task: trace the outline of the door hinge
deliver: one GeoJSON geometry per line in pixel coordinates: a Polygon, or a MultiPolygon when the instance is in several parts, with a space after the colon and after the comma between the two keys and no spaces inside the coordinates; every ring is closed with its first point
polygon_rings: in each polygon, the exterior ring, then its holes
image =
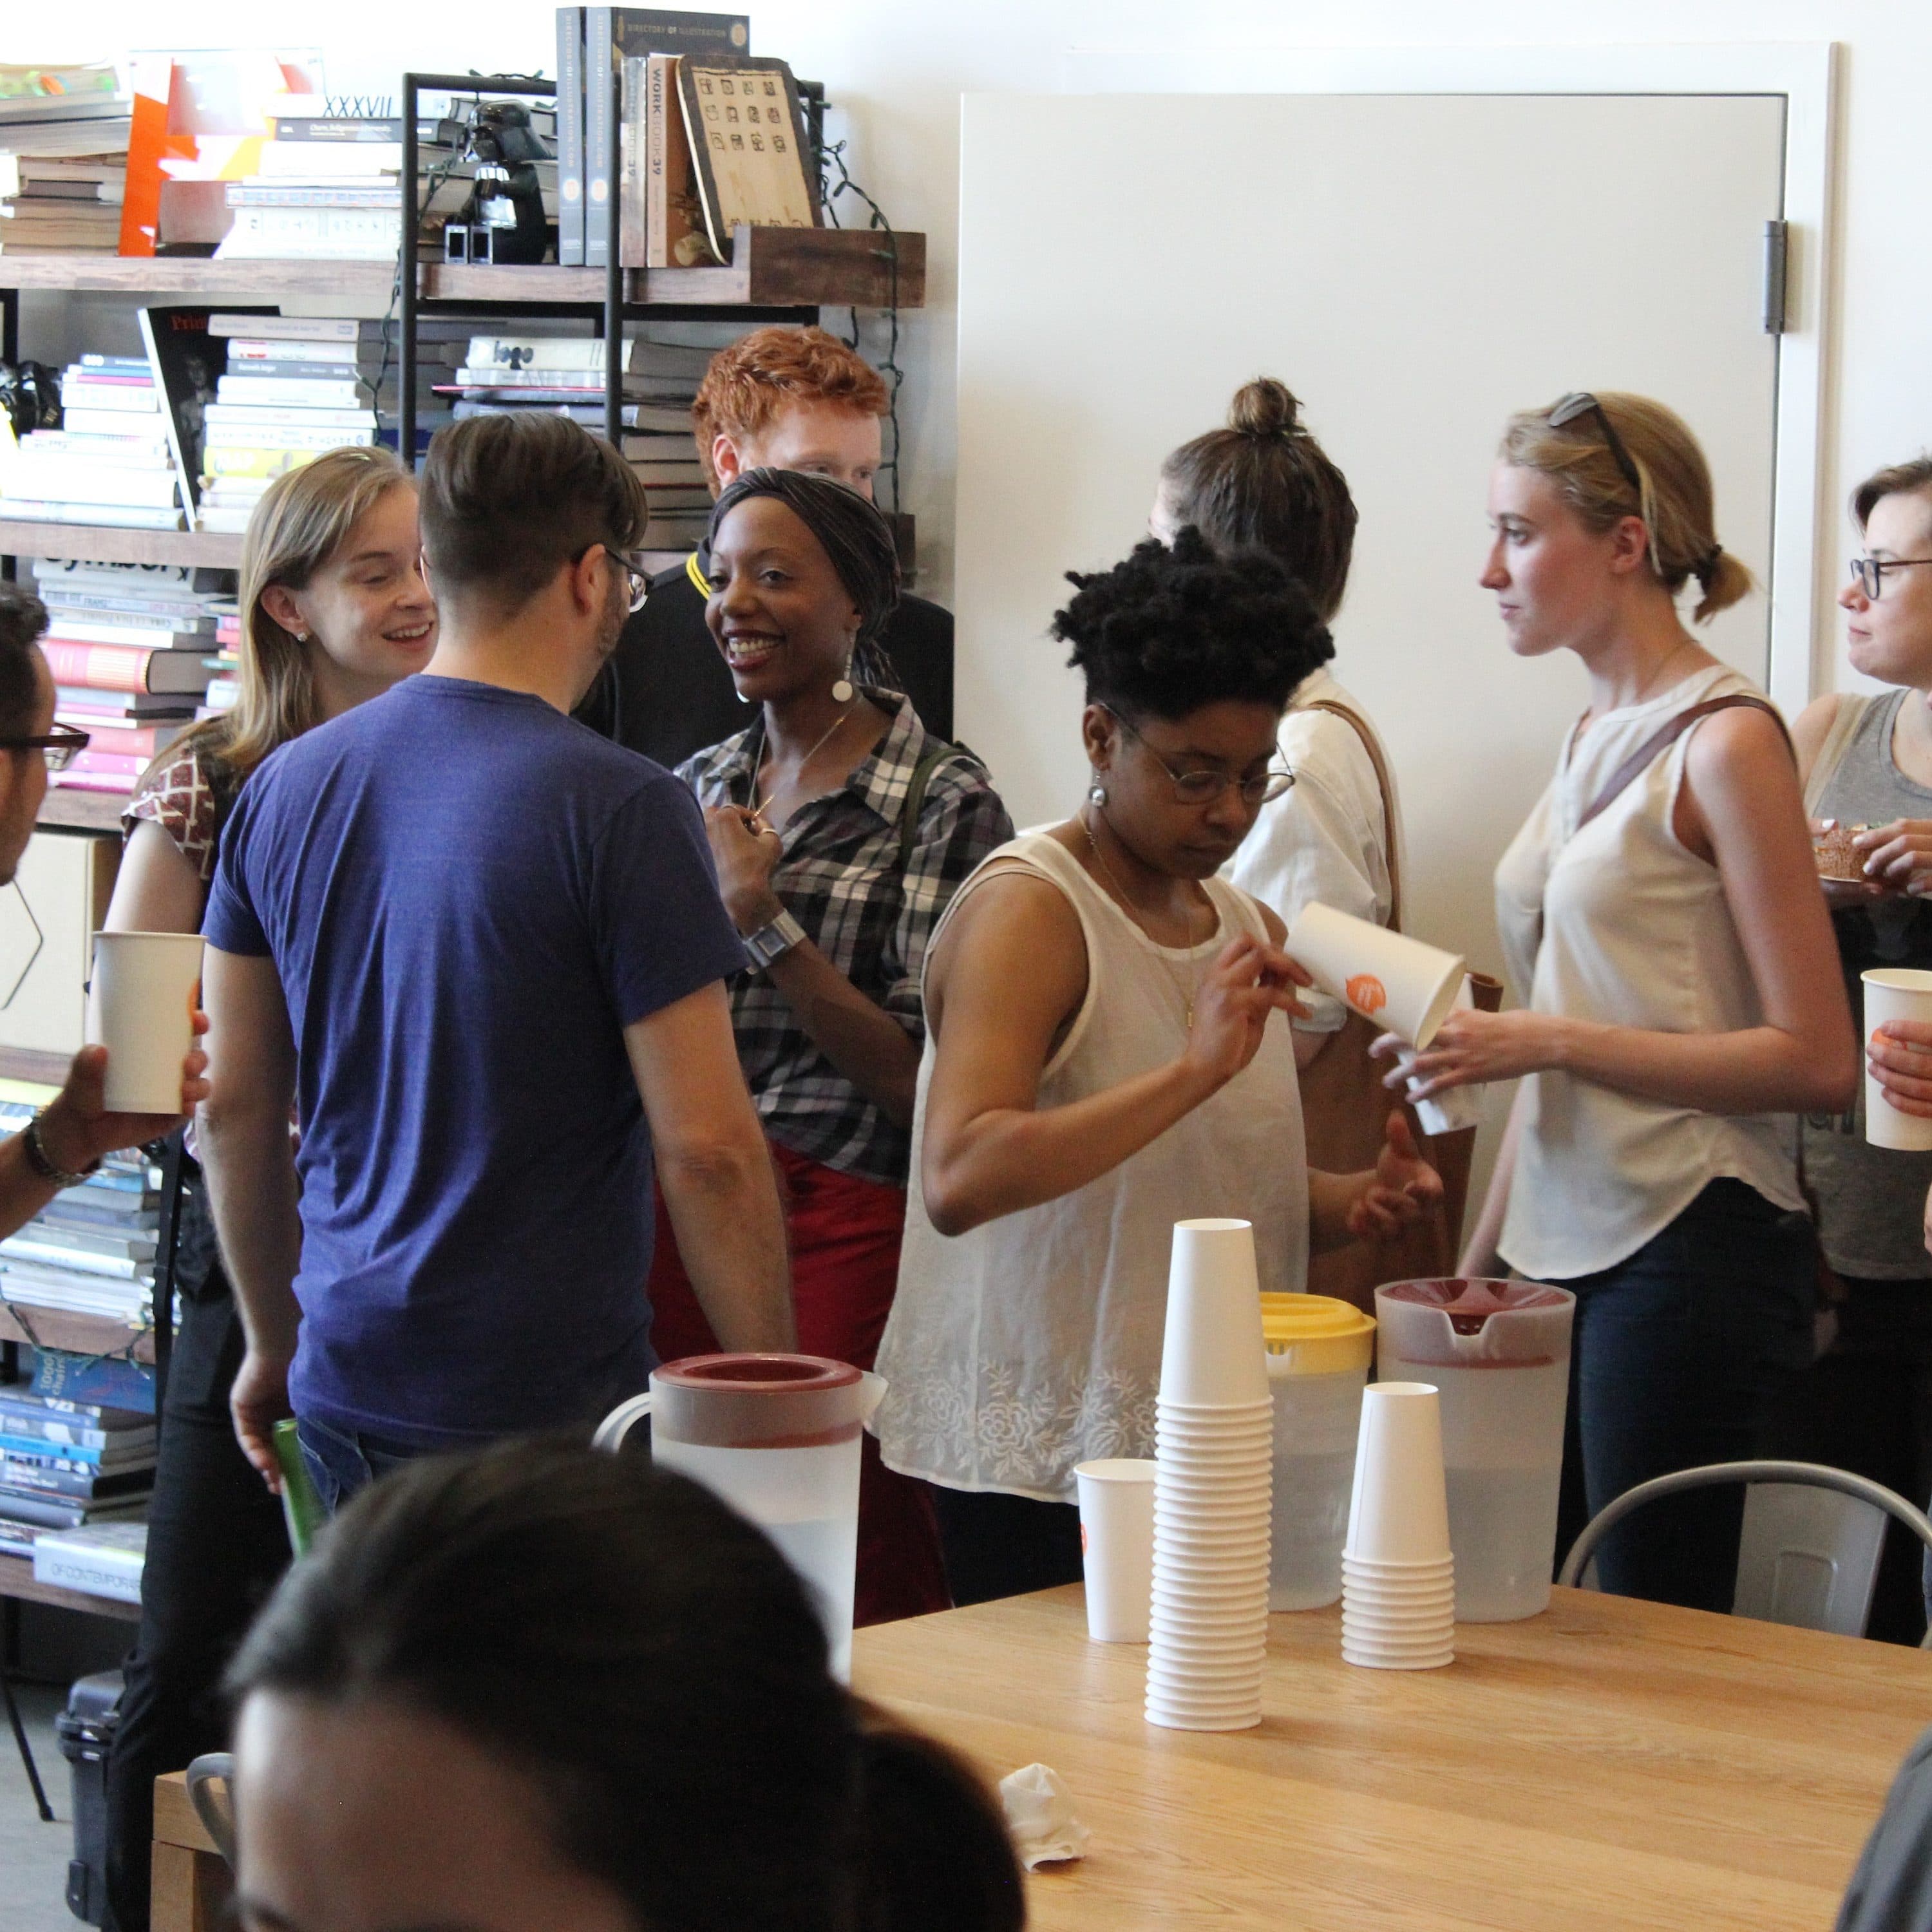
{"type": "Polygon", "coordinates": [[[1777,334],[1786,332],[1789,258],[1789,224],[1782,219],[1768,220],[1765,225],[1762,313],[1762,326],[1765,332],[1777,334]]]}

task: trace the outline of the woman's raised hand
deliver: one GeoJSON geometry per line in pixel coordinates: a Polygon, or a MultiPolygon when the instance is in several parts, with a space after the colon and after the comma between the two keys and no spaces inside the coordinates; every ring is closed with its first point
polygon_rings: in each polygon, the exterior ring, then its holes
{"type": "MultiPolygon", "coordinates": [[[[1561,1023],[1545,1015],[1523,1010],[1502,1014],[1466,1010],[1452,1012],[1438,1029],[1426,1051],[1418,1054],[1405,1072],[1398,1066],[1384,1078],[1391,1091],[1406,1087],[1408,1099],[1416,1101],[1457,1087],[1508,1079],[1548,1068],[1555,1063],[1552,1032],[1561,1023]]],[[[1378,1058],[1391,1058],[1405,1048],[1397,1036],[1385,1034],[1372,1043],[1370,1051],[1378,1058]]]]}
{"type": "Polygon", "coordinates": [[[1920,897],[1932,892],[1932,820],[1902,819],[1855,836],[1852,844],[1860,856],[1866,877],[1880,889],[1920,897]]]}
{"type": "Polygon", "coordinates": [[[1294,1016],[1303,1012],[1292,988],[1312,983],[1307,970],[1285,952],[1250,935],[1232,940],[1208,969],[1194,1000],[1192,1020],[1184,1057],[1210,1082],[1213,1091],[1245,1069],[1258,1050],[1269,1016],[1278,1010],[1294,1016]]]}
{"type": "Polygon", "coordinates": [[[1442,1184],[1438,1172],[1421,1156],[1405,1114],[1397,1111],[1390,1112],[1386,1125],[1384,1143],[1370,1183],[1349,1207],[1347,1226],[1356,1238],[1391,1235],[1442,1198],[1442,1184]]]}
{"type": "Polygon", "coordinates": [[[706,808],[704,816],[724,904],[741,935],[754,933],[778,916],[784,908],[770,884],[783,849],[779,834],[766,827],[740,806],[706,808]]]}

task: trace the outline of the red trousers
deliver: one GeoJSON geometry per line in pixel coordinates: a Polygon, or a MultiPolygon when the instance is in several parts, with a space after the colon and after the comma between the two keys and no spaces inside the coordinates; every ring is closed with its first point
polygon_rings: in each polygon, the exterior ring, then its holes
{"type": "MultiPolygon", "coordinates": [[[[790,1246],[794,1314],[800,1352],[872,1368],[895,1291],[905,1207],[904,1191],[849,1174],[775,1144],[772,1149],[782,1178],[790,1246]]],[[[875,1438],[862,1438],[855,1620],[860,1627],[947,1609],[951,1605],[934,1510],[926,1485],[884,1467],[875,1438]]],[[[718,1345],[694,1297],[660,1192],[657,1202],[656,1248],[648,1292],[653,1312],[652,1344],[662,1360],[717,1352],[718,1345]]]]}

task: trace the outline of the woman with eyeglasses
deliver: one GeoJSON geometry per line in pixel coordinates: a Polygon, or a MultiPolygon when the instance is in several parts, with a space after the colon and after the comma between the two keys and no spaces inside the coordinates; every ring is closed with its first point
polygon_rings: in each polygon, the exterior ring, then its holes
{"type": "MultiPolygon", "coordinates": [[[[880,643],[898,598],[898,567],[891,527],[869,501],[844,484],[802,471],[748,471],[720,494],[708,535],[709,627],[742,701],[759,707],[748,728],[679,767],[704,811],[722,893],[752,964],[730,987],[739,1058],[783,1180],[799,1346],[803,1351],[871,1368],[898,1281],[916,1078],[924,1030],[920,977],[932,932],[962,880],[1012,832],[1010,818],[977,759],[924,730],[880,643]]],[[[922,1486],[884,1468],[871,1437],[862,1445],[855,1621],[862,1625],[946,1608],[949,1599],[932,1502],[922,1486]]],[[[716,1349],[662,1207],[650,1286],[654,1348],[666,1360],[716,1349]]]]}
{"type": "Polygon", "coordinates": [[[1220,874],[1266,803],[1292,781],[1274,762],[1288,698],[1333,650],[1308,596],[1276,560],[1256,551],[1219,558],[1192,527],[1102,573],[1071,578],[1078,592],[1053,625],[1086,682],[1082,732],[1091,785],[1073,816],[1003,847],[962,887],[930,948],[924,985],[928,1041],[920,1068],[914,1170],[897,1298],[878,1361],[890,1386],[877,1424],[886,1463],[934,1483],[955,1599],[972,1603],[1078,1580],[1082,1563],[1073,1468],[1090,1458],[1151,1455],[1172,1223],[1184,1218],[1232,1215],[1252,1222],[1264,1290],[1299,1289],[1308,1255],[1411,1220],[1439,1189],[1396,1114],[1377,1168],[1342,1175],[1308,1171],[1288,1027],[1306,974],[1283,952],[1280,918],[1220,874]]]}
{"type": "MultiPolygon", "coordinates": [[[[251,517],[242,548],[239,698],[231,711],[199,724],[159,752],[123,812],[126,844],[105,924],[108,930],[195,932],[200,928],[222,828],[244,780],[278,746],[386,690],[426,664],[436,641],[436,610],[419,569],[416,490],[397,459],[376,447],[332,450],[272,482],[251,517]]],[[[142,1582],[142,1615],[107,1770],[108,1888],[112,1920],[124,1929],[147,1924],[153,1779],[220,1744],[224,1726],[218,1686],[229,1658],[289,1558],[280,1506],[241,1453],[228,1395],[244,1348],[242,1322],[219,1258],[198,1164],[184,1154],[176,1281],[182,1311],[170,1365],[142,1582]]]]}
{"type": "MultiPolygon", "coordinates": [[[[1864,547],[1840,596],[1852,668],[1889,691],[1828,694],[1807,708],[1794,727],[1808,810],[1826,844],[1820,862],[1846,989],[1862,1030],[1862,972],[1875,968],[1932,968],[1932,459],[1923,458],[1878,472],[1854,491],[1851,508],[1864,547]]],[[[1836,1279],[1828,1348],[1797,1385],[1777,1444],[1780,1451],[1856,1471],[1921,1502],[1932,1492],[1932,1446],[1920,1419],[1932,1412],[1932,1273],[1922,1241],[1922,1208],[1932,1183],[1932,1156],[1867,1146],[1862,1090],[1842,1111],[1810,1113],[1802,1120],[1804,1180],[1816,1208],[1822,1254],[1836,1279]]],[[[1916,1643],[1925,1626],[1917,1542],[1888,1544],[1866,1629],[1874,1636],[1916,1643]]]]}
{"type": "MultiPolygon", "coordinates": [[[[1518,657],[1574,652],[1589,677],[1590,706],[1563,744],[1554,778],[1497,869],[1498,924],[1520,1012],[1453,1014],[1414,1066],[1428,1093],[1469,1082],[1522,1080],[1486,1205],[1462,1258],[1465,1274],[1516,1273],[1576,1292],[1565,1533],[1634,1484],[1670,1470],[1762,1454],[1776,1400],[1811,1354],[1816,1252],[1792,1161],[1790,1113],[1846,1105],[1857,1068],[1849,1016],[1814,869],[1792,753],[1780,720],[1749,681],[1702,646],[1680,616],[1678,598],[1695,582],[1694,622],[1704,622],[1750,590],[1750,573],[1716,539],[1708,467],[1688,427],[1664,405],[1634,394],[1578,395],[1510,419],[1490,486],[1492,544],[1484,572],[1518,657]]],[[[1730,1487],[1652,1505],[1611,1533],[1598,1563],[1606,1590],[1724,1611],[1732,1598],[1742,1492],[1730,1487]]]]}

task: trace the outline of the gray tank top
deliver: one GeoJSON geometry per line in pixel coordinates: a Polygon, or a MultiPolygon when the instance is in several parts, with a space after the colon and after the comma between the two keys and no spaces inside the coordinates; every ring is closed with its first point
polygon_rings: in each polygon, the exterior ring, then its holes
{"type": "MultiPolygon", "coordinates": [[[[1932,1155],[1873,1148],[1864,1143],[1863,1078],[1854,1107],[1840,1115],[1807,1115],[1802,1123],[1804,1179],[1817,1200],[1823,1251],[1835,1271],[1856,1278],[1907,1280],[1932,1277],[1922,1228],[1928,1186],[1932,1185],[1932,1155]]],[[[1811,817],[1876,824],[1932,818],[1932,790],[1906,778],[1893,760],[1890,744],[1900,705],[1913,693],[1903,688],[1871,698],[1842,697],[1840,706],[1857,704],[1862,710],[1850,733],[1834,766],[1816,769],[1807,790],[1807,808],[1811,817]]],[[[1932,902],[1895,896],[1833,914],[1834,928],[1855,1018],[1863,1039],[1862,972],[1881,965],[1932,968],[1932,902]]]]}

